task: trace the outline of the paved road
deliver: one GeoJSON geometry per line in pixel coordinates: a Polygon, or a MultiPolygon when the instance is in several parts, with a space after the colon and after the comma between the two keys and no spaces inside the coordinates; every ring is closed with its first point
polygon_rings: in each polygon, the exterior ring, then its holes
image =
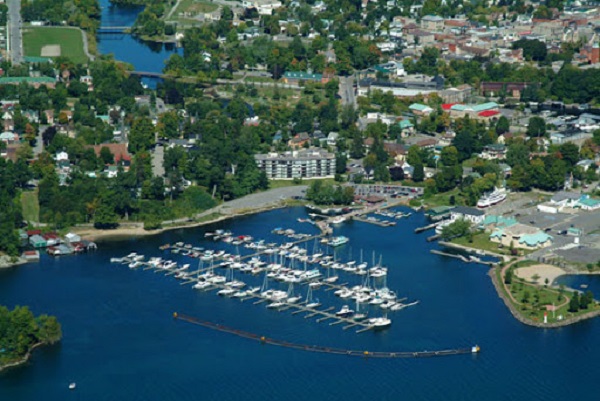
{"type": "MultiPolygon", "coordinates": [[[[272,189],[262,192],[248,195],[244,197],[230,201],[224,203],[211,209],[205,211],[194,216],[196,218],[200,218],[215,213],[220,213],[225,215],[229,215],[237,213],[241,210],[248,209],[255,209],[271,207],[279,205],[282,200],[290,199],[296,196],[303,196],[308,187],[307,185],[294,186],[272,189]]],[[[189,218],[182,218],[174,220],[163,221],[163,225],[178,224],[188,222],[189,218]]]]}
{"type": "Polygon", "coordinates": [[[356,109],[356,101],[354,93],[354,86],[353,88],[354,80],[354,76],[348,77],[340,77],[339,92],[341,99],[343,105],[353,105],[356,109]]]}
{"type": "Polygon", "coordinates": [[[151,155],[152,155],[152,170],[153,176],[158,176],[162,177],[165,173],[164,166],[164,146],[156,146],[154,150],[151,155]]]}
{"type": "Polygon", "coordinates": [[[7,5],[9,10],[8,13],[9,26],[8,30],[9,42],[10,58],[14,64],[20,64],[23,60],[22,36],[21,31],[21,22],[20,11],[21,5],[20,0],[8,0],[7,5]]]}

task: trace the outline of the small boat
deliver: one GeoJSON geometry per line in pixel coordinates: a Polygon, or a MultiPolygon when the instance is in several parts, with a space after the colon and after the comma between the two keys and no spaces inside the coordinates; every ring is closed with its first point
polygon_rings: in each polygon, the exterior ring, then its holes
{"type": "Polygon", "coordinates": [[[384,329],[390,327],[392,322],[391,319],[390,319],[383,317],[376,317],[378,318],[372,318],[367,320],[368,324],[372,326],[374,330],[379,330],[384,329]]]}
{"type": "Polygon", "coordinates": [[[126,258],[122,258],[114,257],[110,259],[110,262],[113,263],[123,263],[125,259],[126,258]]]}
{"type": "Polygon", "coordinates": [[[351,316],[354,312],[354,311],[350,309],[348,305],[344,305],[339,311],[334,314],[339,317],[343,317],[343,318],[351,316]]]}
{"type": "Polygon", "coordinates": [[[234,294],[235,294],[236,290],[235,290],[231,288],[225,288],[217,292],[217,295],[224,296],[230,296],[234,294]]]}
{"type": "Polygon", "coordinates": [[[270,309],[278,309],[286,305],[287,304],[283,301],[276,301],[267,305],[267,308],[270,309]]]}
{"type": "Polygon", "coordinates": [[[193,288],[203,290],[208,288],[212,286],[213,285],[209,282],[205,281],[200,281],[194,285],[193,288]]]}
{"type": "Polygon", "coordinates": [[[318,300],[311,302],[305,305],[306,308],[313,309],[318,307],[322,305],[321,304],[318,300]]]}
{"type": "Polygon", "coordinates": [[[234,299],[235,298],[243,298],[247,296],[248,294],[248,292],[246,291],[238,291],[233,294],[234,299]]]}
{"type": "Polygon", "coordinates": [[[68,387],[69,387],[70,390],[72,390],[76,389],[76,383],[72,382],[73,383],[70,383],[68,387]]]}
{"type": "Polygon", "coordinates": [[[339,278],[338,276],[333,276],[323,279],[324,282],[331,284],[336,282],[339,278]]]}
{"type": "Polygon", "coordinates": [[[342,216],[338,216],[338,217],[333,218],[331,222],[333,223],[331,224],[340,224],[346,221],[346,217],[342,216]]]}

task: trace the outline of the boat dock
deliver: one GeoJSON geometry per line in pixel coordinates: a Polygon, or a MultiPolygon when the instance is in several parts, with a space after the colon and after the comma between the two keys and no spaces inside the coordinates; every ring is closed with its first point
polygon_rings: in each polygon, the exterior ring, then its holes
{"type": "Polygon", "coordinates": [[[488,261],[483,261],[479,258],[474,256],[468,257],[465,256],[460,254],[454,254],[441,251],[435,249],[430,251],[433,254],[449,257],[455,258],[461,260],[466,263],[477,263],[489,266],[494,266],[495,264],[494,262],[488,261]]]}
{"type": "Polygon", "coordinates": [[[395,226],[396,222],[386,220],[382,220],[373,218],[365,218],[359,215],[354,217],[353,216],[353,220],[361,222],[368,223],[376,225],[383,227],[395,226]]]}
{"type": "Polygon", "coordinates": [[[442,223],[442,221],[438,221],[436,222],[435,222],[425,226],[416,228],[414,231],[415,233],[419,233],[435,228],[440,224],[442,223]]]}
{"type": "Polygon", "coordinates": [[[265,344],[284,347],[299,350],[310,352],[323,353],[368,358],[416,358],[457,355],[476,354],[481,351],[480,347],[476,345],[471,347],[434,351],[418,351],[414,352],[406,351],[395,352],[385,351],[377,351],[373,352],[365,350],[361,351],[311,345],[292,343],[286,341],[278,340],[244,331],[235,329],[219,324],[202,320],[175,312],[172,317],[175,319],[197,325],[214,330],[231,334],[265,344]]]}

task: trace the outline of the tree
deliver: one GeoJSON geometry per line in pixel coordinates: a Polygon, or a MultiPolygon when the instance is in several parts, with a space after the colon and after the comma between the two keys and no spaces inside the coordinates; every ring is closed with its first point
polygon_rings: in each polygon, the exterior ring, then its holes
{"type": "Polygon", "coordinates": [[[546,135],[546,125],[545,121],[542,117],[534,116],[529,119],[527,130],[527,135],[534,137],[541,137],[546,135]]]}
{"type": "Polygon", "coordinates": [[[176,111],[170,111],[160,115],[158,124],[157,128],[159,133],[161,137],[166,138],[179,138],[179,119],[176,111]]]}
{"type": "Polygon", "coordinates": [[[399,166],[395,166],[389,168],[390,177],[392,181],[401,181],[405,178],[403,169],[399,166]]]}
{"type": "Polygon", "coordinates": [[[505,116],[501,116],[498,120],[497,125],[496,123],[495,131],[497,135],[502,135],[510,131],[510,126],[509,121],[505,116]]]}
{"type": "Polygon", "coordinates": [[[108,202],[102,201],[99,205],[95,212],[94,217],[94,227],[101,229],[115,229],[118,225],[118,217],[114,210],[108,202]]]}
{"type": "Polygon", "coordinates": [[[569,170],[573,169],[573,168],[580,159],[579,148],[578,146],[571,142],[568,142],[561,145],[559,149],[560,155],[562,156],[562,160],[565,161],[569,170]]]}
{"type": "Polygon", "coordinates": [[[512,284],[513,274],[513,273],[512,269],[509,268],[506,272],[504,279],[504,283],[508,285],[512,284]]]}
{"type": "Polygon", "coordinates": [[[529,148],[522,142],[514,142],[509,145],[506,156],[506,160],[509,165],[514,168],[516,166],[526,166],[529,162],[529,148]]]}
{"type": "Polygon", "coordinates": [[[466,236],[470,233],[471,224],[468,220],[462,219],[458,219],[453,222],[443,227],[441,237],[445,241],[447,241],[454,238],[466,236]]]}
{"type": "Polygon", "coordinates": [[[412,179],[415,182],[421,182],[423,181],[425,177],[424,172],[424,168],[423,163],[419,161],[416,165],[413,166],[414,169],[412,179]]]}
{"type": "Polygon", "coordinates": [[[579,294],[576,292],[574,292],[572,297],[569,303],[569,312],[570,312],[574,313],[578,311],[580,307],[579,298],[579,294]]]}
{"type": "Polygon", "coordinates": [[[132,126],[129,136],[129,151],[135,154],[143,150],[148,150],[154,142],[155,136],[155,128],[149,117],[140,117],[135,120],[132,126]]]}
{"type": "Polygon", "coordinates": [[[441,160],[444,166],[451,167],[458,165],[459,161],[458,156],[458,152],[455,146],[447,146],[442,149],[441,154],[441,160]]]}
{"type": "Polygon", "coordinates": [[[100,155],[99,156],[102,161],[105,165],[110,165],[114,164],[114,156],[108,147],[104,146],[103,146],[100,151],[100,155]]]}

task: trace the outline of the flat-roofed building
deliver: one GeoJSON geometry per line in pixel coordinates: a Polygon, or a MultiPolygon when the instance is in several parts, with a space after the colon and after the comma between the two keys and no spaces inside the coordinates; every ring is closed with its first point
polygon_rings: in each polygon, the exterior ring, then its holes
{"type": "Polygon", "coordinates": [[[258,167],[264,171],[269,179],[288,180],[298,178],[305,179],[334,178],[336,170],[336,158],[334,154],[320,150],[309,149],[296,151],[280,153],[257,154],[255,157],[258,167]]]}

